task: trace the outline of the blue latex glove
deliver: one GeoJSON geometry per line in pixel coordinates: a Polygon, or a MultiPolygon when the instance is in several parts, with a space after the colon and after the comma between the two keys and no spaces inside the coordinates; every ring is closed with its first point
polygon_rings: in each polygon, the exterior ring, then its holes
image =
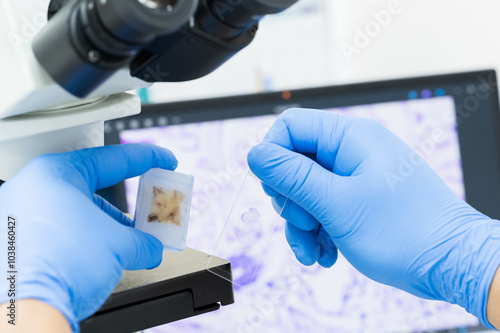
{"type": "Polygon", "coordinates": [[[287,111],[277,120],[262,143],[251,150],[248,159],[252,171],[263,181],[266,192],[274,197],[275,205],[279,207],[289,198],[282,214],[287,221],[286,237],[298,260],[307,265],[317,262],[326,267],[333,265],[337,257],[336,246],[354,267],[373,280],[397,287],[420,297],[459,304],[480,319],[483,325],[491,327],[486,318],[486,306],[489,287],[500,262],[500,223],[481,214],[455,195],[426,163],[402,141],[376,121],[341,116],[321,111],[295,109],[287,111]]]}
{"type": "MultiPolygon", "coordinates": [[[[3,226],[0,231],[1,247],[5,251],[8,214],[17,217],[17,267],[18,273],[16,300],[31,298],[40,300],[56,308],[66,316],[75,332],[79,330],[78,322],[91,315],[100,308],[120,281],[124,269],[131,270],[155,268],[161,263],[163,248],[161,242],[154,237],[132,228],[132,221],[99,196],[94,195],[95,190],[108,187],[128,178],[140,175],[152,168],[176,169],[177,161],[171,151],[150,145],[140,144],[96,148],[61,154],[45,155],[35,159],[11,180],[0,187],[0,217],[3,226]]],[[[1,278],[0,304],[7,302],[7,281],[1,278]]]]}

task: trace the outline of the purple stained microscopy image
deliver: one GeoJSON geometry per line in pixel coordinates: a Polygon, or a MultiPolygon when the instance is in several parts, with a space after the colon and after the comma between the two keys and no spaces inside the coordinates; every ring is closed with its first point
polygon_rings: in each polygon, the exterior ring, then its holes
{"type": "Polygon", "coordinates": [[[234,284],[234,290],[237,291],[248,284],[253,282],[256,277],[260,264],[262,258],[255,258],[244,254],[239,256],[231,256],[226,258],[232,263],[232,277],[234,284]]]}
{"type": "MultiPolygon", "coordinates": [[[[285,239],[283,223],[276,213],[276,221],[269,221],[268,214],[259,208],[270,204],[270,199],[261,191],[246,194],[243,204],[246,208],[245,226],[232,228],[233,237],[224,238],[222,243],[217,243],[248,170],[246,156],[251,147],[260,142],[277,116],[264,116],[124,131],[121,136],[122,143],[148,142],[172,149],[179,161],[178,171],[196,176],[187,246],[211,254],[216,247],[226,246],[226,258],[235,263],[235,278],[247,281],[250,273],[252,281],[235,287],[235,304],[223,307],[218,311],[147,330],[148,333],[224,332],[273,332],[366,333],[419,332],[476,325],[477,319],[458,306],[421,299],[402,291],[375,282],[363,276],[340,255],[337,263],[329,270],[316,265],[306,268],[297,262],[285,239]],[[268,230],[273,231],[265,246],[241,252],[241,244],[248,245],[270,235],[268,230]],[[273,229],[267,229],[267,223],[277,223],[273,229]]],[[[449,97],[434,98],[332,109],[328,111],[356,117],[364,117],[377,120],[401,138],[425,160],[458,196],[465,199],[459,144],[455,121],[454,100],[449,97]]],[[[127,198],[130,212],[134,212],[138,179],[126,181],[127,198]]]]}

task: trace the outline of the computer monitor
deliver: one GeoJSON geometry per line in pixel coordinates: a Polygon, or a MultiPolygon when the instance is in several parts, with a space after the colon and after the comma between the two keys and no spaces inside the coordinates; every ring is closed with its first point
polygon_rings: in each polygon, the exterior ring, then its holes
{"type": "MultiPolygon", "coordinates": [[[[495,71],[476,72],[300,90],[156,105],[145,105],[141,115],[105,123],[106,144],[146,142],[170,148],[179,159],[178,171],[195,175],[195,186],[187,246],[209,253],[213,250],[248,168],[245,156],[250,148],[261,141],[267,130],[280,113],[289,108],[313,108],[352,116],[376,119],[399,136],[423,157],[456,194],[492,218],[500,218],[500,112],[495,71]],[[437,143],[431,138],[437,128],[446,138],[437,143]]],[[[262,262],[251,285],[244,288],[235,287],[236,303],[219,311],[153,329],[149,332],[379,332],[423,332],[428,331],[465,332],[482,330],[477,319],[457,306],[420,299],[404,292],[372,281],[358,272],[341,255],[334,268],[324,269],[318,266],[308,268],[298,265],[283,236],[275,239],[264,258],[245,258],[250,262],[262,262]],[[284,277],[283,270],[292,272],[284,277]]],[[[103,193],[119,207],[134,214],[138,180],[133,178],[103,193]]],[[[256,200],[266,201],[270,199],[260,194],[256,200]]],[[[283,233],[283,228],[278,227],[276,233],[283,233]]]]}

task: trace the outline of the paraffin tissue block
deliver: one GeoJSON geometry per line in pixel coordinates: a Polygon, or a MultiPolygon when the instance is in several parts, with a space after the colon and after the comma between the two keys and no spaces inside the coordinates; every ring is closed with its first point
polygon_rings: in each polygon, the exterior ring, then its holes
{"type": "Polygon", "coordinates": [[[160,240],[166,250],[175,251],[182,251],[185,247],[194,181],[194,176],[161,169],[151,169],[150,171],[141,176],[139,186],[135,217],[135,228],[144,232],[151,234],[160,240]]]}

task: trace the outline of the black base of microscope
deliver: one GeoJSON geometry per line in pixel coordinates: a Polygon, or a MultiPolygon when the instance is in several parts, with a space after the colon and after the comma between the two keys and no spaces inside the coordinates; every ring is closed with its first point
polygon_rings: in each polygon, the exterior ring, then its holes
{"type": "MultiPolygon", "coordinates": [[[[184,251],[179,253],[165,252],[162,265],[156,269],[147,271],[126,272],[120,284],[104,305],[96,314],[80,323],[82,333],[115,333],[121,333],[134,332],[217,310],[222,306],[234,303],[233,284],[209,272],[206,267],[210,255],[190,249],[184,251]]],[[[213,266],[231,275],[231,267],[228,261],[217,258],[213,266]]]]}

